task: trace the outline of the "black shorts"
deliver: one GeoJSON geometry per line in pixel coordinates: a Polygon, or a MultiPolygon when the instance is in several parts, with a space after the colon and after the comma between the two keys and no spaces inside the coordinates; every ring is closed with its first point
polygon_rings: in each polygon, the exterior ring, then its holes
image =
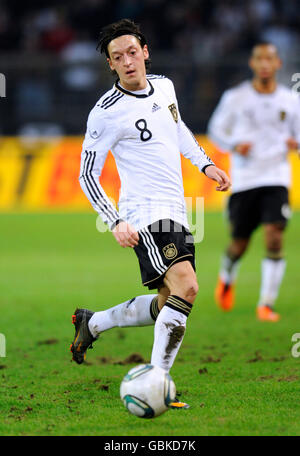
{"type": "Polygon", "coordinates": [[[183,226],[169,219],[162,219],[144,228],[139,231],[139,243],[134,249],[139,261],[142,280],[143,285],[151,289],[159,288],[160,285],[163,285],[163,279],[168,269],[175,263],[183,261],[190,261],[195,271],[195,253],[194,240],[192,234],[183,226]]]}
{"type": "Polygon", "coordinates": [[[266,186],[235,193],[230,196],[228,204],[228,212],[233,238],[249,238],[251,234],[260,224],[275,223],[281,223],[285,227],[290,215],[288,191],[286,187],[278,186],[266,186]]]}

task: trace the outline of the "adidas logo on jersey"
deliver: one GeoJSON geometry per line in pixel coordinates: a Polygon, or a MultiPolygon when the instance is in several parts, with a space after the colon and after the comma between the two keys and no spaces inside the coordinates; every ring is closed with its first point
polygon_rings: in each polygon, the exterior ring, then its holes
{"type": "Polygon", "coordinates": [[[154,103],[152,108],[152,112],[156,112],[157,110],[161,109],[160,105],[159,107],[156,103],[154,103]]]}

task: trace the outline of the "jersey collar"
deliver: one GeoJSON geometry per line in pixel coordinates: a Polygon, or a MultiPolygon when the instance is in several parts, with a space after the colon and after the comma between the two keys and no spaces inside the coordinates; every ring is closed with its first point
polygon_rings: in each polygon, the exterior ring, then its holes
{"type": "Polygon", "coordinates": [[[151,96],[154,92],[154,88],[151,83],[147,78],[147,80],[150,86],[150,89],[148,94],[137,94],[133,92],[127,90],[120,86],[119,81],[119,79],[118,79],[115,84],[115,86],[118,90],[127,95],[133,96],[137,98],[145,98],[151,96]]]}

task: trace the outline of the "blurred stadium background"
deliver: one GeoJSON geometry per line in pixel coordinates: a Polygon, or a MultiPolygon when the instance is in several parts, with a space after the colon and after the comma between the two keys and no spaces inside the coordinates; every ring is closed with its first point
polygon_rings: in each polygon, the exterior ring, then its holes
{"type": "MultiPolygon", "coordinates": [[[[78,185],[78,174],[81,144],[89,111],[103,92],[112,86],[113,81],[104,58],[96,50],[98,34],[103,25],[127,16],[140,23],[149,42],[152,60],[152,72],[166,75],[174,81],[182,116],[194,133],[205,135],[207,122],[223,91],[250,76],[247,64],[250,49],[257,40],[270,40],[278,46],[284,63],[279,80],[292,88],[291,76],[300,69],[300,19],[297,0],[190,0],[184,2],[173,0],[109,0],[47,1],[30,0],[24,3],[13,0],[1,0],[0,5],[0,71],[6,78],[6,97],[0,98],[0,210],[29,210],[59,208],[75,210],[89,209],[89,204],[78,185]]],[[[213,186],[203,182],[190,164],[183,162],[185,186],[188,196],[205,194],[207,208],[220,208],[223,196],[215,194],[213,186]]],[[[116,173],[113,159],[109,155],[101,180],[108,194],[117,200],[116,173]]],[[[228,157],[215,149],[204,136],[198,138],[218,165],[228,168],[228,157]]],[[[300,207],[300,197],[293,185],[292,202],[295,208],[300,207]]],[[[298,180],[299,166],[294,157],[293,170],[298,180]]]]}

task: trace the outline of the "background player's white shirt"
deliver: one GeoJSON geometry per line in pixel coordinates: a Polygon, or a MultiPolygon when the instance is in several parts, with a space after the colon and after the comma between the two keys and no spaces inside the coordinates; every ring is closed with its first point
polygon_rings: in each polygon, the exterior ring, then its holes
{"type": "Polygon", "coordinates": [[[86,135],[83,143],[80,176],[81,186],[95,209],[110,227],[120,218],[130,223],[138,230],[160,219],[170,218],[188,228],[182,178],[180,152],[202,171],[205,166],[213,164],[180,118],[175,92],[172,82],[168,78],[152,75],[147,75],[148,87],[143,91],[129,92],[122,88],[118,83],[100,99],[89,115],[86,135]],[[119,214],[111,203],[100,184],[99,178],[109,149],[113,153],[121,182],[121,188],[119,202],[119,214]]]}
{"type": "Polygon", "coordinates": [[[231,165],[232,191],[237,192],[259,187],[276,185],[290,187],[290,168],[287,155],[288,149],[285,141],[290,137],[294,137],[300,145],[300,104],[297,95],[287,88],[281,85],[271,94],[261,94],[254,89],[250,81],[246,81],[235,88],[225,91],[209,122],[208,133],[212,140],[218,144],[223,150],[232,150],[236,144],[250,141],[253,145],[248,155],[244,157],[235,152],[231,153],[231,165]]]}

